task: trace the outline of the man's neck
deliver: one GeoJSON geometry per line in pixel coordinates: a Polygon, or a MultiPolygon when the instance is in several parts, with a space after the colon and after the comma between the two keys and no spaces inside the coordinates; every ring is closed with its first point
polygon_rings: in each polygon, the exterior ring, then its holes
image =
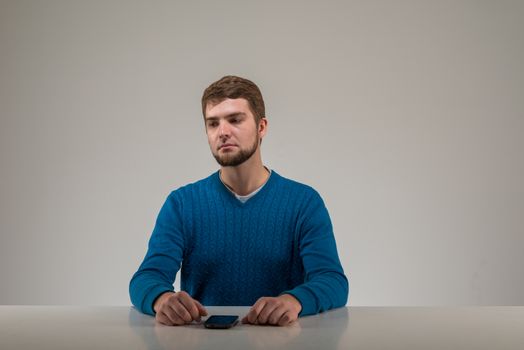
{"type": "Polygon", "coordinates": [[[269,171],[263,165],[260,159],[250,159],[237,167],[222,167],[220,171],[220,177],[223,183],[231,189],[232,191],[241,196],[247,195],[263,185],[267,180],[269,176],[269,171]]]}

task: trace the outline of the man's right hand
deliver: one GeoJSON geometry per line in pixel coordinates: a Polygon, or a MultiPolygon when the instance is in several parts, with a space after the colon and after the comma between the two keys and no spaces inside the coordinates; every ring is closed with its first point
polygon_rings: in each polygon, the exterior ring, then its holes
{"type": "Polygon", "coordinates": [[[183,291],[178,292],[166,292],[160,295],[156,300],[153,306],[153,308],[156,313],[156,320],[160,323],[170,326],[172,326],[188,324],[194,321],[200,322],[202,316],[207,316],[207,311],[201,303],[194,299],[187,293],[183,291]]]}

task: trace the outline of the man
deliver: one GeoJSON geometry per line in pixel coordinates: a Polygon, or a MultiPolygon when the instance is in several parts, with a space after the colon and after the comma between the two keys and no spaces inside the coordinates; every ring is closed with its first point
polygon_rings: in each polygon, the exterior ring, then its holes
{"type": "Polygon", "coordinates": [[[349,287],[339,260],[331,223],[327,210],[319,194],[310,187],[285,178],[264,166],[261,157],[261,142],[267,131],[264,102],[258,87],[249,80],[233,76],[226,76],[207,87],[202,98],[202,109],[207,137],[212,154],[220,165],[220,170],[206,178],[171,192],[159,213],[144,261],[130,281],[130,294],[132,302],[140,311],[155,316],[157,321],[166,325],[182,325],[199,320],[208,313],[203,305],[242,305],[252,306],[241,322],[253,324],[289,325],[300,316],[309,315],[346,305],[349,287]],[[179,268],[181,272],[181,291],[174,292],[173,283],[179,268]]]}

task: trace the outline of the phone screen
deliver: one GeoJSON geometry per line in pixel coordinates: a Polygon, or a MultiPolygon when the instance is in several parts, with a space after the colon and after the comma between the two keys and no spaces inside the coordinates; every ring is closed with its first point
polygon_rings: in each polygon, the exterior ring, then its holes
{"type": "Polygon", "coordinates": [[[229,328],[235,325],[238,321],[238,316],[234,315],[213,315],[208,318],[204,323],[205,327],[210,328],[229,328]]]}

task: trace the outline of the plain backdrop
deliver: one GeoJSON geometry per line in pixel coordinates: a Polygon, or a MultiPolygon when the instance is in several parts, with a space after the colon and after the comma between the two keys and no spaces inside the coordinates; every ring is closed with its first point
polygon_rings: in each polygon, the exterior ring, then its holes
{"type": "Polygon", "coordinates": [[[262,147],[263,163],[285,176],[311,185],[322,195],[332,218],[341,262],[351,281],[350,305],[524,305],[524,1],[200,1],[0,1],[0,304],[56,304],[129,305],[128,282],[144,257],[158,211],[171,190],[205,177],[218,168],[207,143],[200,107],[201,92],[212,82],[231,73],[256,81],[265,97],[269,130],[262,147]]]}

